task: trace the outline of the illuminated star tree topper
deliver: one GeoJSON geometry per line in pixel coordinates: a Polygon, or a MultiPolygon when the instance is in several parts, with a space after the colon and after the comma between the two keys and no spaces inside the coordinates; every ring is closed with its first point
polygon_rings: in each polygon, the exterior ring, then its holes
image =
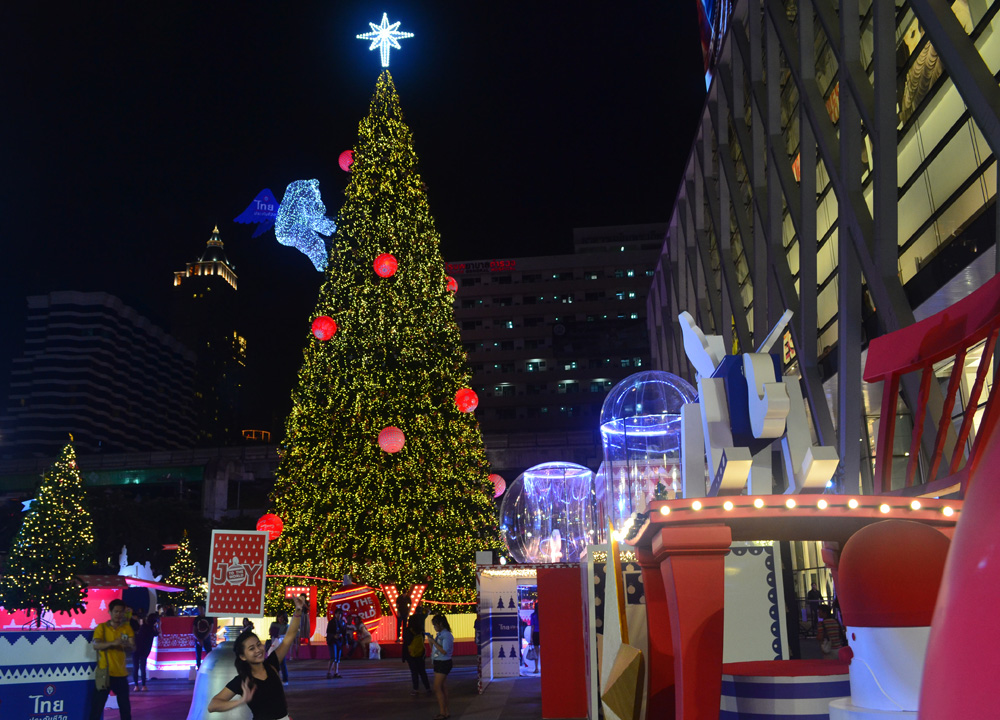
{"type": "Polygon", "coordinates": [[[382,67],[389,67],[390,48],[401,49],[398,39],[413,38],[413,33],[398,31],[400,21],[390,24],[387,17],[387,13],[383,13],[380,26],[370,22],[371,32],[357,35],[357,39],[371,40],[370,51],[379,47],[382,67]]]}

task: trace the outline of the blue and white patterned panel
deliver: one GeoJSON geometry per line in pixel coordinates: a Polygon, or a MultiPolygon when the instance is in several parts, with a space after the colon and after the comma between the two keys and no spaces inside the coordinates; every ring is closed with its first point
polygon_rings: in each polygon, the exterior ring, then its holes
{"type": "Polygon", "coordinates": [[[7,718],[59,717],[82,718],[89,714],[90,699],[93,692],[97,656],[91,645],[92,631],[58,631],[43,631],[0,632],[0,716],[7,718]]]}
{"type": "Polygon", "coordinates": [[[776,558],[774,544],[765,544],[734,542],[725,561],[725,598],[724,663],[737,662],[788,659],[788,647],[783,625],[785,612],[781,578],[780,558],[776,558]]]}
{"type": "Polygon", "coordinates": [[[480,631],[480,659],[483,678],[492,679],[500,677],[518,677],[520,668],[519,647],[519,622],[517,602],[518,578],[511,576],[481,578],[479,605],[480,631]]]}
{"type": "Polygon", "coordinates": [[[848,675],[788,677],[749,677],[724,674],[722,680],[722,691],[720,720],[761,720],[773,718],[793,720],[829,720],[829,703],[836,698],[851,694],[848,675]]]}

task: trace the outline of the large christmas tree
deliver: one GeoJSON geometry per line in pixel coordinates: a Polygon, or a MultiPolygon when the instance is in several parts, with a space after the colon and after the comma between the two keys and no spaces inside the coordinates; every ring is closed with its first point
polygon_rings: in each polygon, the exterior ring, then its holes
{"type": "MultiPolygon", "coordinates": [[[[359,583],[407,585],[428,582],[427,600],[470,604],[475,601],[475,550],[500,548],[485,452],[477,420],[456,408],[455,393],[469,386],[471,376],[456,323],[436,231],[408,126],[404,123],[392,78],[385,70],[378,79],[368,115],[363,119],[327,270],[313,317],[330,316],[339,330],[326,342],[309,335],[289,418],[273,495],[275,511],[284,521],[284,532],[271,546],[268,573],[338,579],[348,572],[359,583]],[[381,450],[377,440],[381,430],[393,426],[405,433],[405,445],[395,454],[381,450]],[[372,264],[382,254],[391,254],[399,264],[394,274],[381,278],[372,264]]],[[[268,607],[278,607],[282,586],[296,580],[270,582],[268,607]]]]}
{"type": "Polygon", "coordinates": [[[13,543],[0,580],[0,605],[9,610],[19,609],[34,610],[40,620],[42,610],[82,612],[86,592],[76,578],[78,574],[87,572],[94,564],[93,551],[94,539],[92,522],[85,503],[82,477],[76,463],[75,450],[71,443],[65,446],[56,462],[44,475],[39,491],[13,543]]]}

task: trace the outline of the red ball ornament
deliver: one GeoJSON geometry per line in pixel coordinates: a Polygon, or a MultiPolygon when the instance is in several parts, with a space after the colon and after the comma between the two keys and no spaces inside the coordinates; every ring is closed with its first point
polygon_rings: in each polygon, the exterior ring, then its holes
{"type": "Polygon", "coordinates": [[[478,405],[478,396],[474,391],[468,388],[459,389],[455,394],[455,402],[460,412],[466,413],[474,411],[478,405]]]}
{"type": "Polygon", "coordinates": [[[336,322],[328,316],[319,316],[313,320],[311,327],[312,332],[316,338],[322,341],[329,340],[337,331],[338,327],[336,322]]]}
{"type": "Polygon", "coordinates": [[[269,513],[262,516],[257,523],[255,528],[259,531],[264,531],[268,532],[269,538],[272,541],[277,539],[283,531],[283,522],[279,516],[269,513]]]}
{"type": "Polygon", "coordinates": [[[395,274],[398,266],[396,258],[392,255],[387,253],[382,253],[374,260],[374,269],[377,275],[383,278],[388,278],[395,274]]]}
{"type": "Polygon", "coordinates": [[[378,443],[381,449],[386,452],[392,454],[397,452],[402,449],[405,443],[405,435],[398,427],[390,426],[383,429],[378,436],[378,443]]]}
{"type": "Polygon", "coordinates": [[[504,478],[498,474],[490,474],[489,479],[493,484],[495,491],[494,497],[500,497],[504,492],[506,488],[506,484],[504,478]]]}
{"type": "Polygon", "coordinates": [[[342,152],[339,157],[339,165],[342,170],[349,173],[353,162],[353,150],[348,149],[342,152]]]}
{"type": "Polygon", "coordinates": [[[447,283],[446,288],[448,292],[453,293],[457,293],[458,288],[458,284],[456,279],[451,276],[447,276],[447,283]]]}

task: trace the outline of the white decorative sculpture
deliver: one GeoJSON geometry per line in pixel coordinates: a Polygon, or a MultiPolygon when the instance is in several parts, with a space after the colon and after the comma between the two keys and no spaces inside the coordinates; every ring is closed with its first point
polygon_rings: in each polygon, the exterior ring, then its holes
{"type": "MultiPolygon", "coordinates": [[[[822,490],[833,476],[840,459],[834,447],[813,445],[798,377],[782,375],[778,358],[770,352],[793,314],[787,310],[755,352],[726,356],[721,336],[704,334],[687,311],[678,316],[686,354],[698,373],[700,428],[696,422],[693,407],[682,414],[685,451],[689,451],[703,442],[713,494],[740,494],[749,484],[751,494],[772,494],[770,452],[773,442],[779,442],[789,483],[785,492],[791,494],[809,490],[822,490]]],[[[700,453],[684,452],[685,496],[699,496],[700,453]]]]}

